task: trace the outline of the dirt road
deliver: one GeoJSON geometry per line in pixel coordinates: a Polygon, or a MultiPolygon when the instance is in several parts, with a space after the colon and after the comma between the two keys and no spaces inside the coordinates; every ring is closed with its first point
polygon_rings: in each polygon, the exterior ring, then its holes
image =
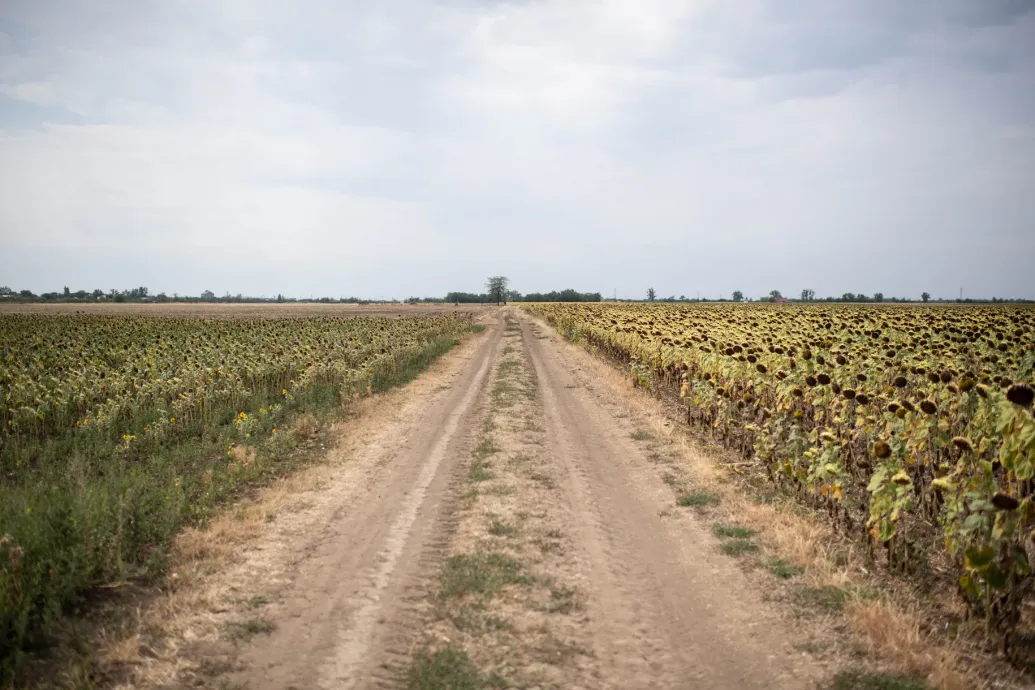
{"type": "Polygon", "coordinates": [[[824,672],[793,646],[798,638],[790,623],[772,608],[731,558],[721,553],[708,525],[692,509],[676,506],[672,486],[678,479],[678,463],[665,447],[641,431],[641,421],[588,372],[589,355],[560,342],[553,333],[516,309],[505,309],[485,331],[393,399],[393,408],[365,422],[344,445],[346,457],[322,486],[276,518],[241,557],[226,587],[255,610],[229,612],[263,621],[231,640],[198,641],[183,653],[192,660],[180,674],[180,684],[264,689],[422,687],[691,688],[815,688],[824,672]]]}

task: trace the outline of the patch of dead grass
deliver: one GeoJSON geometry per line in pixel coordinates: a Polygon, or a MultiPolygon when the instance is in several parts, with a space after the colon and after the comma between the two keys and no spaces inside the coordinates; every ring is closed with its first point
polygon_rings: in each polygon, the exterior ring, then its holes
{"type": "Polygon", "coordinates": [[[318,426],[315,416],[310,413],[306,412],[299,416],[293,425],[291,433],[296,441],[301,442],[312,438],[316,433],[318,426]]]}
{"type": "Polygon", "coordinates": [[[925,677],[930,685],[941,690],[962,690],[975,687],[976,683],[956,668],[957,654],[950,647],[934,645],[921,631],[920,617],[915,611],[904,609],[888,602],[856,600],[846,603],[845,612],[855,629],[859,631],[869,650],[875,655],[889,662],[904,672],[925,677]]]}

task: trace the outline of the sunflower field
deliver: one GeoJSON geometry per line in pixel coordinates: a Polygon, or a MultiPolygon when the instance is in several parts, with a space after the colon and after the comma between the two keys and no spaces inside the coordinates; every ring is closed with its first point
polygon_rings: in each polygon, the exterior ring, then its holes
{"type": "Polygon", "coordinates": [[[1032,559],[1035,555],[1035,421],[1032,410],[1035,369],[1035,310],[1021,307],[969,307],[769,305],[532,304],[524,308],[555,326],[569,339],[596,348],[629,369],[637,385],[682,399],[688,423],[761,468],[776,485],[823,509],[844,529],[867,541],[877,559],[895,572],[914,572],[920,562],[941,559],[951,564],[960,594],[972,613],[984,619],[987,633],[1007,647],[1019,623],[1023,601],[1033,588],[1032,559]]]}
{"type": "Polygon", "coordinates": [[[0,685],[11,679],[21,653],[88,586],[161,573],[171,536],[183,522],[203,522],[212,506],[239,493],[243,488],[290,469],[297,435],[289,432],[299,416],[331,417],[348,400],[408,379],[472,328],[471,315],[458,312],[451,315],[395,318],[206,319],[136,316],[0,315],[0,685]]]}

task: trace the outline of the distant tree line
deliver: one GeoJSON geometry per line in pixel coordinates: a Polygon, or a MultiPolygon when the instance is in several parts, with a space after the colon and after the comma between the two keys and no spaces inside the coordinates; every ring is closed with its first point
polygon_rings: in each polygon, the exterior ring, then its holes
{"type": "MultiPolygon", "coordinates": [[[[582,293],[570,288],[562,291],[554,291],[546,293],[529,293],[524,295],[514,290],[507,290],[505,302],[598,302],[602,301],[601,293],[582,293]]],[[[435,298],[411,299],[411,301],[420,302],[483,303],[497,303],[497,296],[486,293],[449,292],[443,300],[435,298]]]]}
{"type": "MultiPolygon", "coordinates": [[[[0,301],[27,302],[135,302],[154,303],[175,302],[198,303],[330,303],[347,304],[400,303],[397,299],[377,300],[354,297],[318,297],[302,298],[286,297],[282,294],[257,297],[226,293],[220,297],[208,290],[197,296],[161,293],[153,294],[144,286],[121,290],[79,290],[74,292],[65,286],[61,292],[48,292],[37,295],[30,290],[16,290],[0,285],[0,301]]],[[[411,297],[404,302],[415,304],[425,303],[490,304],[509,302],[601,302],[603,298],[600,292],[579,292],[573,289],[543,293],[537,292],[524,294],[507,288],[506,278],[494,277],[495,283],[486,284],[491,290],[484,293],[450,292],[444,297],[411,297]]],[[[773,290],[768,294],[753,300],[738,289],[728,298],[689,298],[684,295],[659,297],[651,287],[646,294],[647,301],[684,303],[707,302],[804,302],[827,303],[910,303],[918,300],[900,297],[887,297],[879,291],[871,295],[847,292],[838,297],[833,296],[817,297],[814,289],[803,289],[798,297],[784,298],[780,290],[773,290]]],[[[1035,300],[1020,298],[934,298],[927,292],[922,292],[920,300],[925,303],[995,304],[1002,303],[1031,303],[1035,300]]],[[[636,299],[619,299],[615,301],[641,301],[636,299]]]]}
{"type": "MultiPolygon", "coordinates": [[[[862,303],[912,303],[918,300],[902,297],[887,297],[881,292],[876,292],[872,296],[861,293],[846,292],[839,297],[831,296],[817,297],[814,289],[803,289],[798,298],[784,298],[779,290],[774,290],[757,300],[761,302],[785,302],[862,303]]],[[[977,304],[994,303],[1030,303],[1034,300],[1022,298],[1006,298],[992,297],[987,299],[977,298],[943,298],[933,299],[927,291],[921,293],[920,302],[977,304]]],[[[734,291],[732,301],[739,302],[745,300],[742,291],[734,291]]]]}
{"type": "MultiPolygon", "coordinates": [[[[207,289],[198,296],[160,293],[152,294],[146,286],[122,290],[81,290],[73,292],[67,286],[60,292],[48,292],[37,295],[30,290],[13,290],[7,287],[0,287],[0,300],[22,302],[53,302],[68,303],[107,302],[164,303],[169,302],[192,303],[333,303],[348,304],[399,303],[399,299],[373,300],[354,297],[324,297],[302,298],[286,297],[282,294],[257,297],[226,293],[220,296],[207,289]]],[[[514,290],[507,289],[506,283],[498,280],[492,284],[492,292],[481,293],[451,292],[444,297],[411,297],[404,302],[415,304],[425,303],[434,304],[452,303],[469,304],[490,304],[503,302],[598,302],[602,300],[601,293],[584,293],[571,289],[546,293],[531,293],[524,295],[514,290]]]]}
{"type": "Polygon", "coordinates": [[[98,289],[91,291],[81,290],[73,292],[66,286],[62,292],[48,292],[37,295],[30,290],[17,291],[0,285],[0,300],[23,302],[49,302],[70,303],[93,302],[110,302],[163,303],[167,302],[200,303],[206,302],[217,303],[338,303],[361,304],[393,302],[398,304],[398,300],[373,300],[354,297],[338,297],[300,298],[286,297],[282,294],[268,297],[264,296],[257,297],[226,293],[220,297],[208,290],[197,296],[174,294],[170,296],[163,292],[152,295],[147,287],[140,287],[123,290],[114,289],[106,291],[98,289]]]}

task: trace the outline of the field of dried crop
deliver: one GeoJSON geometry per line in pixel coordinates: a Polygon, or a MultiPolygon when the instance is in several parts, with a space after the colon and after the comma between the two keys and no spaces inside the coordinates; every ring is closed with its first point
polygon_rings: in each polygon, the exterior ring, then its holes
{"type": "Polygon", "coordinates": [[[408,380],[472,328],[468,312],[399,318],[381,316],[213,319],[119,315],[0,314],[0,683],[10,679],[19,657],[86,587],[156,574],[162,570],[170,537],[183,523],[203,524],[213,506],[239,494],[245,488],[292,469],[292,447],[312,436],[315,427],[350,399],[408,380]]]}
{"type": "Polygon", "coordinates": [[[947,570],[973,620],[980,620],[989,638],[1008,650],[1019,635],[1022,618],[1030,625],[1035,525],[1035,421],[1031,415],[1035,374],[1035,310],[1011,307],[927,307],[732,305],[685,306],[537,304],[524,307],[558,328],[567,338],[604,352],[628,370],[638,386],[682,399],[688,423],[758,467],[774,484],[827,513],[834,523],[870,546],[874,561],[895,573],[947,570]]]}
{"type": "Polygon", "coordinates": [[[211,318],[222,319],[253,318],[273,319],[288,318],[380,316],[388,317],[409,316],[447,316],[459,310],[469,312],[484,311],[489,305],[467,304],[459,307],[451,303],[418,304],[398,303],[372,303],[366,304],[307,302],[262,303],[158,302],[132,302],[120,303],[112,301],[100,302],[13,302],[0,300],[0,314],[29,314],[48,315],[71,314],[99,316],[134,316],[211,318]]]}

